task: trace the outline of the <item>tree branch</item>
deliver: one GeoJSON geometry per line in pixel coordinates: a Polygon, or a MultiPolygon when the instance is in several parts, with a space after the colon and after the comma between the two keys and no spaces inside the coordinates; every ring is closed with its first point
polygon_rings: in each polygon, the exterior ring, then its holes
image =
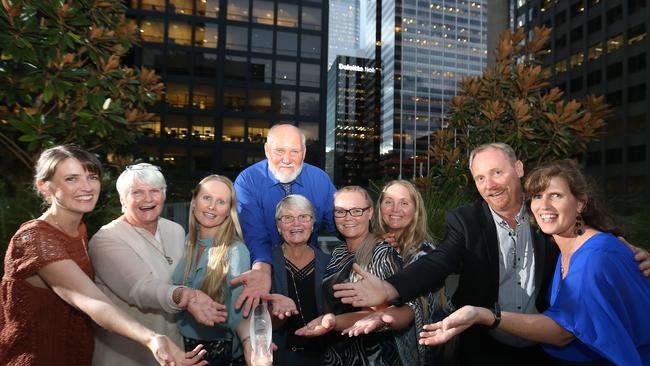
{"type": "Polygon", "coordinates": [[[30,170],[33,168],[33,161],[30,155],[27,153],[11,139],[0,131],[0,140],[3,145],[22,163],[30,170]]]}

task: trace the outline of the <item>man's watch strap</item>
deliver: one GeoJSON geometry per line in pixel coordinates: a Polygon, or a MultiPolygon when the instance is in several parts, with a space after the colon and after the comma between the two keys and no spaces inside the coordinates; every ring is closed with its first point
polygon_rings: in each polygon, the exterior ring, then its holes
{"type": "Polygon", "coordinates": [[[492,310],[493,314],[495,318],[493,323],[487,328],[489,329],[496,329],[499,325],[501,321],[501,311],[500,306],[498,302],[495,302],[494,307],[492,310]]]}

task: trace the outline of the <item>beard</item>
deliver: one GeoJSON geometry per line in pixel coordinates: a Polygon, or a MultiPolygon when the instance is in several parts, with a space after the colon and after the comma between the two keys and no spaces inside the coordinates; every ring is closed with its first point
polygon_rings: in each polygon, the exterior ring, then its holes
{"type": "Polygon", "coordinates": [[[275,178],[281,183],[289,183],[294,181],[301,172],[303,165],[304,164],[301,164],[295,168],[293,172],[287,173],[283,173],[279,171],[276,167],[271,164],[268,165],[269,169],[275,178]]]}

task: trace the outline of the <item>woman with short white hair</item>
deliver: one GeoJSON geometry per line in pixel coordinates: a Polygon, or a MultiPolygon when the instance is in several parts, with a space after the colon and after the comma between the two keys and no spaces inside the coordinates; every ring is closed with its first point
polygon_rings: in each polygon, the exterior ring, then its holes
{"type": "MultiPolygon", "coordinates": [[[[165,202],[166,182],[158,166],[142,163],[126,167],[117,180],[116,186],[121,202],[123,215],[102,227],[91,239],[89,252],[95,270],[98,287],[119,307],[146,326],[173,339],[176,343],[181,344],[182,339],[176,327],[174,314],[186,308],[200,322],[207,325],[223,322],[226,315],[224,305],[217,304],[201,291],[171,284],[171,276],[183,253],[185,233],[181,226],[160,216],[165,202]]],[[[149,365],[153,363],[152,357],[128,339],[105,331],[97,330],[93,365],[149,365]]]]}

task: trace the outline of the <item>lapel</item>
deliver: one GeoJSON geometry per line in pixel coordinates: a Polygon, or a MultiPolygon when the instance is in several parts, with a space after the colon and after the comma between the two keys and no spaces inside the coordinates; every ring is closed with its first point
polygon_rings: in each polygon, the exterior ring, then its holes
{"type": "Polygon", "coordinates": [[[320,315],[323,311],[322,304],[322,281],[326,267],[329,262],[328,256],[321,252],[319,249],[315,248],[314,250],[315,254],[315,274],[314,278],[315,284],[315,294],[317,310],[320,315]]]}
{"type": "Polygon", "coordinates": [[[500,266],[499,261],[499,246],[498,237],[494,220],[492,216],[492,213],[488,205],[485,201],[481,200],[482,221],[480,227],[482,240],[484,244],[484,252],[485,250],[488,265],[487,267],[489,271],[489,276],[492,286],[490,287],[496,289],[496,295],[495,300],[498,299],[499,275],[499,270],[500,266]]]}
{"type": "Polygon", "coordinates": [[[284,257],[282,249],[282,246],[275,246],[272,251],[272,262],[274,270],[273,273],[273,278],[276,283],[277,289],[276,287],[275,292],[283,295],[288,296],[288,292],[287,277],[286,273],[284,257]]]}
{"type": "Polygon", "coordinates": [[[546,241],[545,234],[542,233],[540,229],[535,227],[531,225],[530,229],[531,233],[531,239],[533,243],[534,254],[535,262],[535,269],[534,274],[535,288],[540,289],[539,292],[542,293],[542,287],[543,275],[546,271],[546,266],[548,266],[547,260],[546,245],[546,241]]]}

